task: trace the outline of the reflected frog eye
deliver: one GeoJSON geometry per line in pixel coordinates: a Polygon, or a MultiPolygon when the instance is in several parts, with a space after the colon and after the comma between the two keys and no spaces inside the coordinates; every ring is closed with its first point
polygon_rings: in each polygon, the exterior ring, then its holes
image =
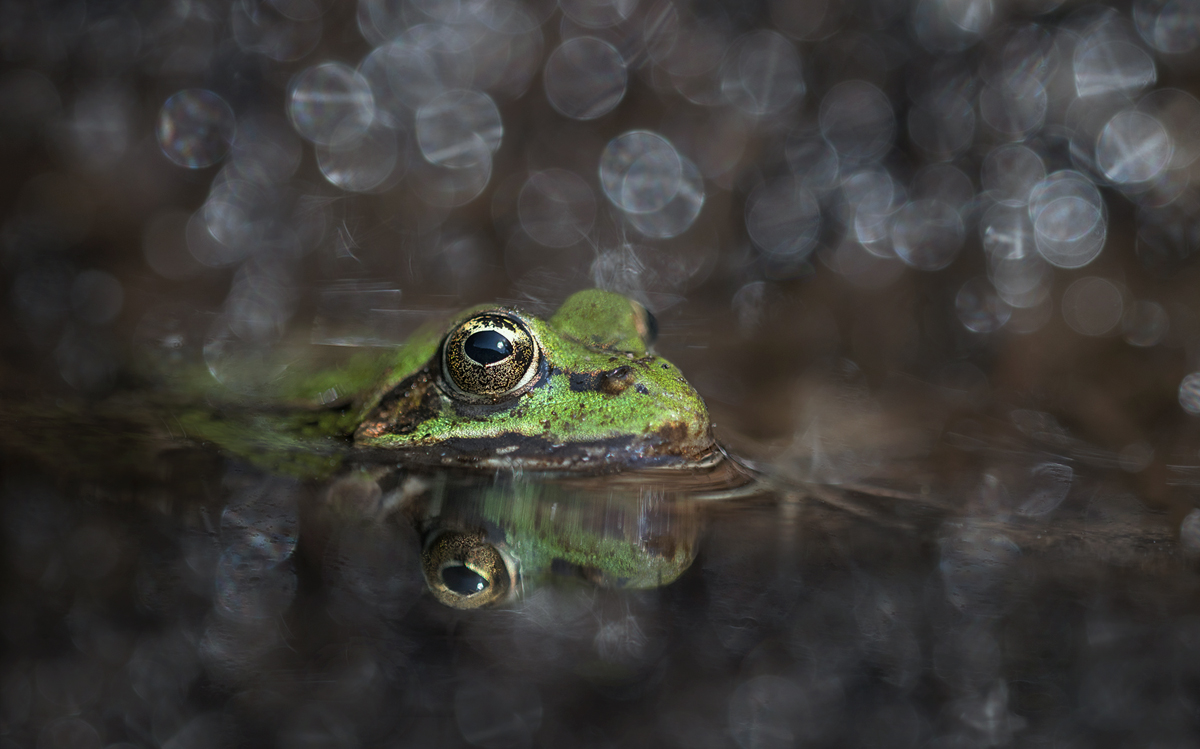
{"type": "Polygon", "coordinates": [[[506,599],[512,587],[510,572],[501,553],[479,534],[447,532],[436,537],[423,554],[422,565],[428,588],[441,603],[458,609],[470,609],[488,605],[506,599]]]}
{"type": "Polygon", "coordinates": [[[476,316],[463,323],[448,335],[443,348],[443,370],[453,388],[470,399],[497,399],[514,394],[533,380],[538,368],[538,344],[522,322],[510,317],[495,313],[476,316]]]}

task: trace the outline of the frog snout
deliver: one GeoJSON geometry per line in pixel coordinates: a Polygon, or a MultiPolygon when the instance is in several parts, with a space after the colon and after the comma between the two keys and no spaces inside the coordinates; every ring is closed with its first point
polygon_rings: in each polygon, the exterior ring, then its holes
{"type": "Polygon", "coordinates": [[[619,395],[635,382],[635,376],[631,366],[623,365],[599,375],[596,389],[607,395],[619,395]]]}

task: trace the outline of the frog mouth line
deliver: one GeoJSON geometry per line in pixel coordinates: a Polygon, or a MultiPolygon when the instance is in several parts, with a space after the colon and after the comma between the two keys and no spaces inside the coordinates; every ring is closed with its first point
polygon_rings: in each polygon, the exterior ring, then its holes
{"type": "Polygon", "coordinates": [[[365,448],[360,451],[369,459],[396,461],[398,452],[402,453],[404,462],[432,466],[491,470],[499,468],[525,470],[609,473],[631,468],[647,468],[688,469],[709,467],[722,461],[724,455],[712,440],[700,445],[681,445],[657,434],[650,438],[643,436],[623,436],[587,442],[557,443],[542,438],[506,432],[490,438],[453,438],[445,440],[434,446],[411,446],[401,450],[391,449],[365,448]]]}

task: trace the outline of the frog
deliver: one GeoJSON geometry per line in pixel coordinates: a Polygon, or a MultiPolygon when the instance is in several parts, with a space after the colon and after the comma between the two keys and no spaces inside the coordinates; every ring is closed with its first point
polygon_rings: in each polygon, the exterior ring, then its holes
{"type": "Polygon", "coordinates": [[[658,492],[657,506],[669,505],[652,481],[724,464],[704,400],[677,367],[653,351],[658,324],[645,306],[614,292],[590,288],[571,295],[545,320],[514,305],[483,304],[423,326],[398,348],[360,349],[332,365],[302,357],[256,392],[235,392],[219,386],[209,373],[147,377],[159,387],[117,393],[98,403],[57,404],[51,410],[24,399],[6,399],[1,415],[26,428],[4,428],[6,453],[33,452],[60,462],[65,449],[82,465],[117,474],[119,466],[156,470],[155,451],[200,443],[268,475],[284,475],[312,482],[338,482],[349,474],[380,486],[423,475],[397,512],[422,534],[422,567],[428,588],[440,603],[462,609],[509,604],[537,586],[566,577],[604,588],[643,589],[669,584],[690,565],[695,553],[695,523],[675,524],[647,537],[645,492],[658,492]],[[603,523],[605,508],[628,519],[628,533],[603,523]],[[555,477],[594,477],[600,482],[589,486],[554,483],[555,477]],[[475,474],[448,489],[432,489],[449,474],[475,474]],[[613,474],[627,474],[628,481],[616,488],[613,474]]]}
{"type": "Polygon", "coordinates": [[[425,324],[401,346],[381,352],[362,352],[336,367],[314,372],[287,372],[258,403],[206,395],[207,408],[184,406],[172,410],[170,422],[187,435],[268,468],[309,477],[329,476],[348,459],[411,467],[574,473],[610,473],[633,469],[686,469],[713,465],[722,460],[704,400],[674,364],[653,352],[657,324],[645,306],[613,292],[590,288],[571,295],[547,320],[512,306],[486,304],[467,309],[446,322],[425,324]]]}

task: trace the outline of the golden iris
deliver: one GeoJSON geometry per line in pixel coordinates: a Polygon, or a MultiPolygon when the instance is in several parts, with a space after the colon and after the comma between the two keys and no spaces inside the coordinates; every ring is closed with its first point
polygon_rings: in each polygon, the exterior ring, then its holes
{"type": "Polygon", "coordinates": [[[520,321],[502,314],[489,313],[476,316],[463,323],[448,336],[443,347],[443,370],[454,389],[473,400],[499,400],[515,393],[533,380],[538,368],[538,347],[536,341],[520,321]]]}
{"type": "Polygon", "coordinates": [[[422,555],[422,566],[428,587],[439,602],[455,608],[468,609],[484,606],[506,599],[512,587],[511,576],[503,557],[496,547],[486,541],[481,533],[445,532],[435,538],[422,555]]]}

